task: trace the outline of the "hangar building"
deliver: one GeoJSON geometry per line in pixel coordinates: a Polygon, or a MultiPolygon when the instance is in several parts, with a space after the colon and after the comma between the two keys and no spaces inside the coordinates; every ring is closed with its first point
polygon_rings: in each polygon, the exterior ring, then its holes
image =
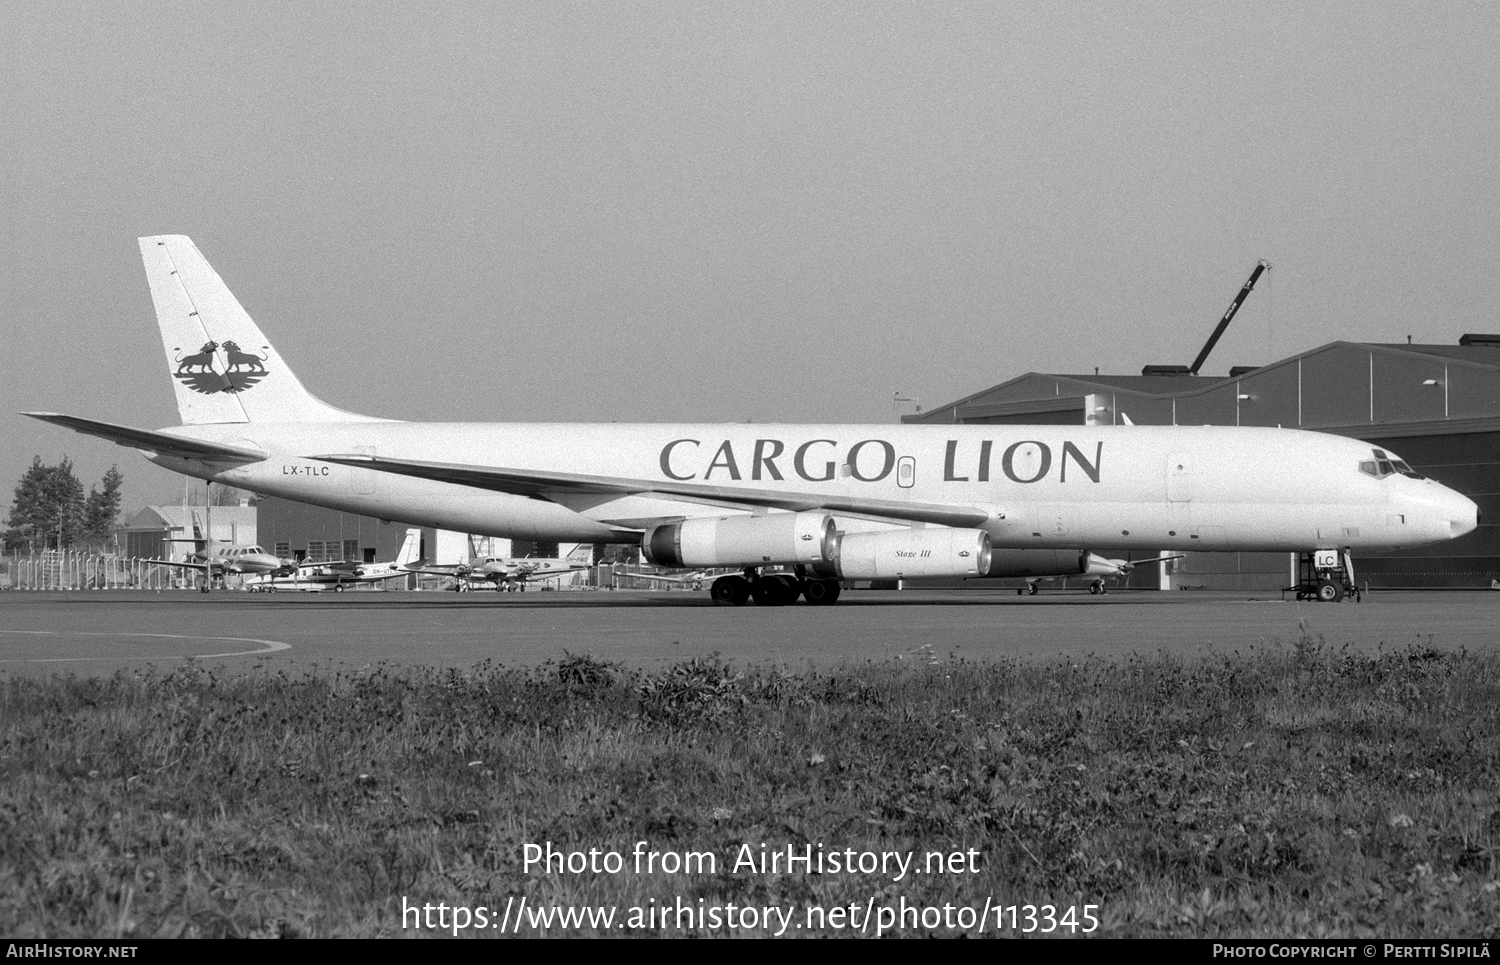
{"type": "MultiPolygon", "coordinates": [[[[1232,368],[1228,377],[1193,376],[1186,366],[1147,366],[1140,376],[1027,374],[937,408],[901,418],[914,424],[1235,425],[1304,428],[1361,439],[1400,456],[1419,472],[1469,496],[1480,506],[1481,525],[1473,532],[1451,542],[1381,554],[1365,553],[1355,560],[1358,582],[1385,588],[1489,587],[1500,575],[1500,335],[1464,335],[1457,345],[1331,343],[1265,366],[1232,368]]],[[[1276,589],[1290,580],[1288,555],[1273,553],[1195,553],[1173,565],[1175,585],[1225,589],[1276,589]]],[[[1130,585],[1144,588],[1158,585],[1154,566],[1133,573],[1130,585]]],[[[1128,553],[1088,546],[1102,555],[1125,557],[1128,553]]]]}
{"type": "Polygon", "coordinates": [[[405,526],[381,522],[370,517],[327,509],[278,497],[261,497],[257,501],[259,535],[264,549],[282,558],[299,558],[307,562],[348,561],[373,562],[395,559],[405,536],[405,526]]]}

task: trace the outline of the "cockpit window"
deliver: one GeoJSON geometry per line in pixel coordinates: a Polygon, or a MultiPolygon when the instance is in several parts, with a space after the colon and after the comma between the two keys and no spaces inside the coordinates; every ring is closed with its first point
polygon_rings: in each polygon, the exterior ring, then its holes
{"type": "Polygon", "coordinates": [[[1359,468],[1362,473],[1382,479],[1395,474],[1399,474],[1412,478],[1419,479],[1424,478],[1412,469],[1407,463],[1394,455],[1390,455],[1381,449],[1372,449],[1373,460],[1360,461],[1359,468]]]}

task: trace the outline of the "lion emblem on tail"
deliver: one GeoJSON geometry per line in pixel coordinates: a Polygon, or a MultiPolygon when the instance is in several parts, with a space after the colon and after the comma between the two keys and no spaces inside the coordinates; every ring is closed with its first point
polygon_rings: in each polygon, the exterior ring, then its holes
{"type": "Polygon", "coordinates": [[[263,363],[269,356],[260,356],[242,351],[235,341],[226,341],[223,346],[227,356],[227,372],[233,372],[242,371],[261,374],[267,373],[263,363]]]}
{"type": "Polygon", "coordinates": [[[175,374],[181,375],[190,373],[195,370],[199,372],[213,373],[214,353],[219,347],[218,342],[210,341],[203,346],[198,353],[173,359],[179,364],[175,374]]]}

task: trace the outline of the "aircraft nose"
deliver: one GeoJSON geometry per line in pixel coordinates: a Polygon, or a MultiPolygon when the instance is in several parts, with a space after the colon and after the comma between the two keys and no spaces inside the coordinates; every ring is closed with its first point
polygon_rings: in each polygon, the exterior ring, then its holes
{"type": "Polygon", "coordinates": [[[1417,523],[1412,535],[1423,534],[1430,540],[1455,539],[1475,530],[1479,523],[1479,512],[1477,504],[1466,496],[1431,479],[1419,481],[1416,486],[1402,487],[1399,502],[1404,506],[1408,521],[1417,523]]]}
{"type": "Polygon", "coordinates": [[[1457,538],[1475,530],[1479,524],[1480,518],[1478,507],[1475,502],[1462,494],[1450,489],[1445,489],[1444,493],[1445,499],[1444,504],[1451,537],[1457,538]]]}

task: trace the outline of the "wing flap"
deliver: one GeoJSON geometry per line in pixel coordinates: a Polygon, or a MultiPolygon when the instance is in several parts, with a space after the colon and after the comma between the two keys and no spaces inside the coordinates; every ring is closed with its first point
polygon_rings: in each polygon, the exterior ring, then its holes
{"type": "Polygon", "coordinates": [[[188,438],[157,431],[146,430],[56,413],[28,412],[20,414],[82,433],[106,439],[122,446],[190,459],[221,460],[247,462],[264,461],[269,455],[261,450],[188,438]]]}
{"type": "Polygon", "coordinates": [[[543,471],[402,460],[355,454],[332,454],[311,457],[321,461],[518,495],[545,496],[551,493],[663,496],[710,500],[735,506],[778,509],[796,512],[817,510],[900,521],[932,523],[956,527],[977,527],[991,518],[991,514],[975,506],[939,504],[745,488],[688,482],[668,482],[543,471]]]}

